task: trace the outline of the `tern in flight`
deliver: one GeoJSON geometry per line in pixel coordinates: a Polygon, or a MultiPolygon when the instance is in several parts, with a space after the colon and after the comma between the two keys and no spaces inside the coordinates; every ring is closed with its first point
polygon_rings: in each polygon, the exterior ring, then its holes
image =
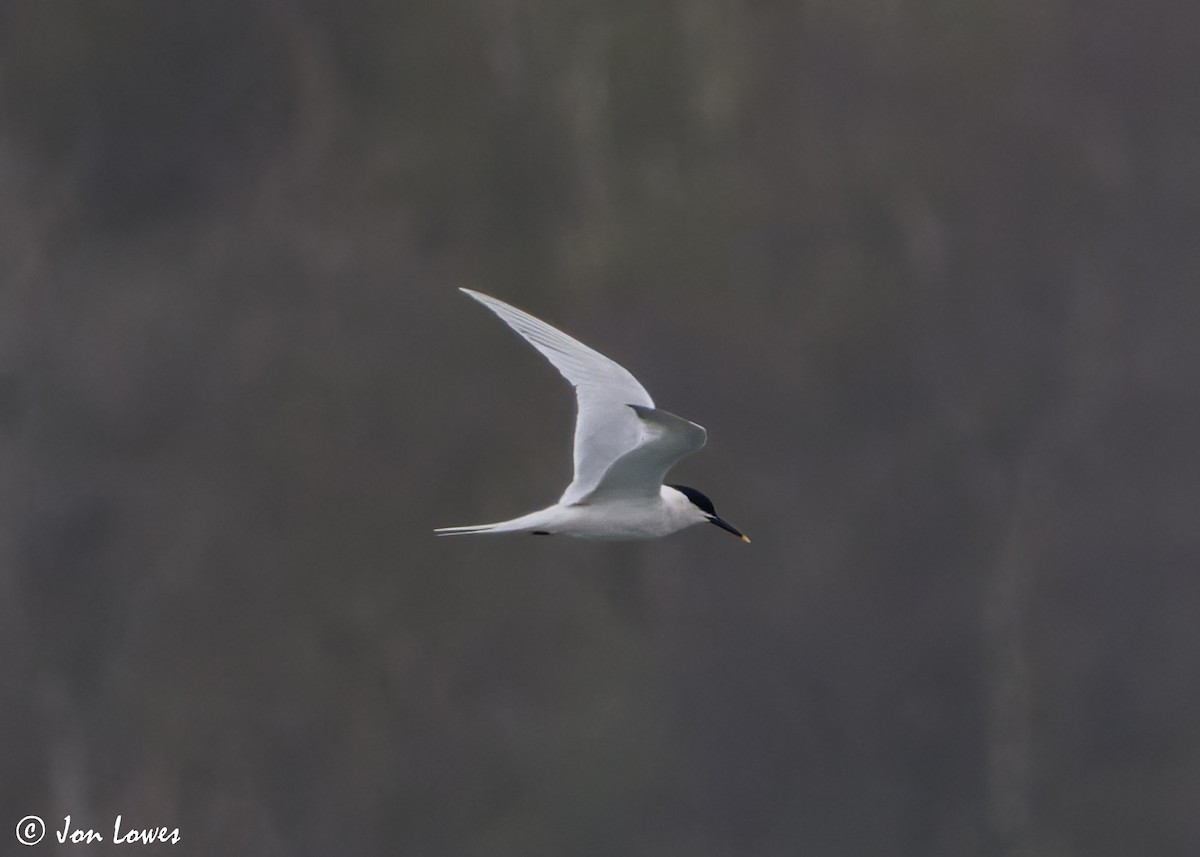
{"type": "Polygon", "coordinates": [[[647,391],[627,369],[546,323],[494,297],[464,288],[463,292],[483,304],[532,345],[576,388],[577,410],[574,443],[574,477],[557,504],[499,523],[437,529],[437,535],[512,533],[556,534],[595,539],[643,539],[660,537],[707,521],[748,542],[749,538],[717,515],[713,504],[703,493],[687,486],[662,484],[666,473],[681,458],[702,448],[707,440],[705,428],[656,407],[647,391]]]}

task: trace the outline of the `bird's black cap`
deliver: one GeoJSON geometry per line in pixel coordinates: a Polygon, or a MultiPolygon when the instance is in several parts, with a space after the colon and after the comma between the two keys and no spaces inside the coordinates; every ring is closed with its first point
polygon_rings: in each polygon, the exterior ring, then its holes
{"type": "Polygon", "coordinates": [[[696,506],[709,515],[716,515],[715,508],[711,500],[701,492],[691,487],[680,485],[668,485],[683,494],[696,506]]]}
{"type": "Polygon", "coordinates": [[[701,492],[691,487],[680,485],[668,485],[672,488],[685,495],[691,503],[697,507],[707,515],[709,522],[719,527],[749,543],[750,539],[737,529],[716,514],[714,505],[710,499],[701,492]]]}

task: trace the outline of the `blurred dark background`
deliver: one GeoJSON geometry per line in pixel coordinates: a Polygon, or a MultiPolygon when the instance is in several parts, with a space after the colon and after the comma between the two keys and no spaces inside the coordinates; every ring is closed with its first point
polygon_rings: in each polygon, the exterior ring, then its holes
{"type": "Polygon", "coordinates": [[[6,0],[0,7],[0,780],[5,836],[29,812],[106,832],[119,812],[129,825],[179,827],[184,843],[154,853],[489,855],[998,855],[1088,857],[1200,854],[1200,241],[1200,4],[1103,0],[729,2],[401,0],[6,0]],[[643,545],[518,538],[435,540],[432,527],[499,520],[553,501],[569,479],[573,396],[555,371],[456,287],[491,292],[553,322],[632,369],[663,406],[708,426],[710,445],[672,475],[707,492],[753,546],[706,527],[643,545]]]}

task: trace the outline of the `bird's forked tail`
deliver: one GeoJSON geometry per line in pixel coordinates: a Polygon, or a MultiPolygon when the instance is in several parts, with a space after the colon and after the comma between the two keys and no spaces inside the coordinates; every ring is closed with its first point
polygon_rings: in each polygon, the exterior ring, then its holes
{"type": "Polygon", "coordinates": [[[511,520],[488,524],[438,528],[433,531],[439,536],[469,535],[495,533],[530,532],[539,532],[548,531],[546,510],[539,510],[511,520]]]}

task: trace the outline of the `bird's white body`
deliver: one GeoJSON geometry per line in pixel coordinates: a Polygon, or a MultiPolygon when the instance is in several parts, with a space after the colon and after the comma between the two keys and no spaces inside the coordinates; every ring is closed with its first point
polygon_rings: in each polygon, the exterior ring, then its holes
{"type": "Polygon", "coordinates": [[[444,534],[461,534],[518,532],[568,535],[585,538],[605,540],[622,540],[658,538],[706,521],[708,517],[681,492],[671,486],[660,485],[659,495],[653,497],[621,498],[569,504],[559,503],[508,521],[474,527],[445,528],[437,532],[444,534]]]}
{"type": "Polygon", "coordinates": [[[717,516],[709,498],[691,488],[661,484],[666,473],[680,458],[705,446],[706,432],[701,426],[657,408],[647,392],[631,373],[618,364],[544,322],[500,300],[465,288],[461,290],[487,307],[547,358],[576,389],[578,409],[574,446],[575,477],[555,505],[506,521],[491,524],[437,529],[439,535],[527,532],[597,539],[640,539],[661,537],[699,523],[711,522],[749,542],[748,538],[717,516]]]}

